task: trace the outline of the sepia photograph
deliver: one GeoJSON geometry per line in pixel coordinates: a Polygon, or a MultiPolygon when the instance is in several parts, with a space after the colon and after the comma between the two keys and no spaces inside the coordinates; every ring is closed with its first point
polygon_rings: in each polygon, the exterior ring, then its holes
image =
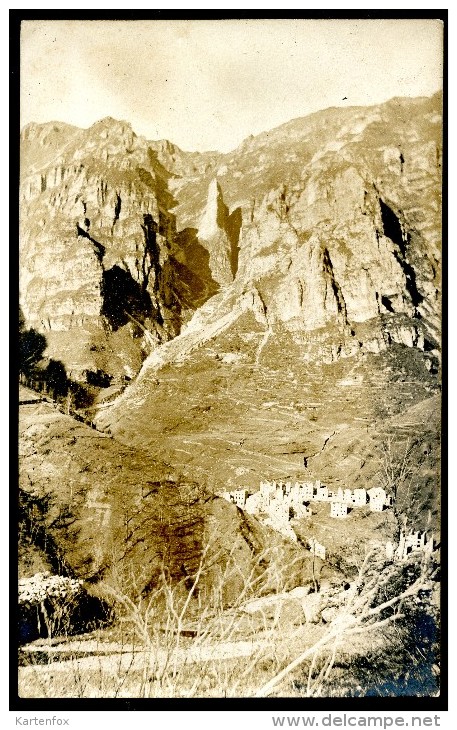
{"type": "Polygon", "coordinates": [[[32,700],[161,700],[206,700],[255,699],[389,701],[397,698],[443,702],[441,546],[443,481],[442,264],[444,12],[409,18],[58,19],[50,17],[18,21],[20,141],[19,145],[18,522],[17,697],[32,700]]]}

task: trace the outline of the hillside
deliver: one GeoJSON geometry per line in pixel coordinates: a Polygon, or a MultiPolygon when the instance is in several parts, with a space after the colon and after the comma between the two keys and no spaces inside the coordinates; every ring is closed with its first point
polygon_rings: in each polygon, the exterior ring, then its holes
{"type": "MultiPolygon", "coordinates": [[[[134,597],[147,594],[159,584],[163,573],[174,582],[192,580],[206,550],[205,573],[198,587],[202,595],[211,593],[217,571],[228,571],[224,600],[229,602],[238,595],[244,577],[250,575],[260,557],[268,550],[269,556],[263,564],[283,562],[285,569],[297,555],[297,546],[293,548],[278,535],[224,500],[213,496],[195,483],[181,477],[176,469],[151,457],[149,450],[129,448],[62,413],[50,402],[38,402],[34,393],[22,387],[19,427],[21,524],[20,529],[20,577],[27,577],[42,568],[80,578],[94,586],[109,586],[134,597]]],[[[283,576],[283,583],[291,582],[292,586],[310,578],[310,554],[301,549],[301,559],[295,562],[295,569],[283,576]]]]}
{"type": "MultiPolygon", "coordinates": [[[[116,620],[103,650],[125,660],[116,633],[124,620],[129,621],[142,656],[129,649],[143,696],[218,695],[238,656],[246,657],[243,677],[255,669],[252,692],[274,692],[269,680],[297,654],[296,635],[311,652],[287,687],[288,696],[313,696],[311,677],[330,676],[330,693],[339,696],[384,688],[386,694],[413,690],[414,695],[436,691],[441,478],[442,97],[396,98],[376,107],[329,108],[246,140],[230,154],[185,152],[168,140],[149,141],[135,134],[129,122],[105,118],[85,130],[57,122],[27,125],[21,133],[20,313],[20,575],[25,579],[47,570],[80,581],[97,597],[109,595],[116,620]],[[366,502],[337,515],[313,497],[296,512],[284,501],[294,482],[321,482],[332,490],[383,487],[387,494],[378,511],[366,502]],[[277,481],[273,509],[281,507],[284,530],[265,519],[267,508],[253,514],[222,497],[223,492],[244,488],[253,494],[264,480],[277,481]],[[366,631],[384,627],[351,649],[327,649],[343,635],[351,644],[354,619],[366,631]],[[185,662],[212,662],[211,678],[190,676],[185,662]],[[404,533],[417,542],[409,553],[392,552],[404,533]],[[148,677],[151,646],[166,662],[148,677]],[[261,631],[275,638],[263,655],[261,631]],[[183,685],[175,686],[178,664],[184,667],[183,685]],[[230,653],[226,664],[215,658],[225,647],[230,653]],[[177,665],[168,668],[167,640],[177,665]],[[246,600],[257,607],[246,619],[246,600]],[[312,554],[316,539],[325,553],[312,554]],[[397,603],[407,606],[397,622],[397,603]],[[197,647],[180,643],[191,636],[197,647]],[[286,623],[287,647],[281,648],[286,623]],[[404,667],[414,657],[411,673],[404,667]]],[[[122,671],[111,688],[112,665],[105,661],[109,692],[127,692],[122,671]]],[[[76,653],[70,661],[93,670],[95,656],[76,653]]],[[[26,693],[40,674],[27,667],[23,672],[26,693]]],[[[230,676],[230,690],[237,696],[240,678],[230,676]]]]}
{"type": "Polygon", "coordinates": [[[439,380],[440,307],[440,99],[395,100],[376,108],[333,109],[296,121],[248,141],[218,163],[218,190],[212,189],[213,170],[188,185],[185,178],[173,178],[170,183],[179,204],[175,209],[180,225],[204,228],[208,209],[243,210],[235,279],[202,306],[178,336],[147,357],[137,379],[114,404],[100,407],[96,415],[97,424],[128,444],[145,444],[211,490],[245,485],[254,486],[263,478],[322,478],[345,485],[371,484],[379,478],[379,455],[387,439],[431,444],[416,476],[424,500],[432,503],[437,528],[437,505],[440,419],[439,380]],[[398,430],[394,417],[423,402],[427,417],[409,419],[410,426],[398,430]]]}

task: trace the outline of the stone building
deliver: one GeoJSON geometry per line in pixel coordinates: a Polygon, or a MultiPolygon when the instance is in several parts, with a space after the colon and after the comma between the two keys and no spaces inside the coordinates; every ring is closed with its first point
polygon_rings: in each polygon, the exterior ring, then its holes
{"type": "Polygon", "coordinates": [[[248,513],[253,515],[257,514],[261,511],[263,504],[263,500],[262,495],[260,491],[258,491],[248,497],[245,504],[245,509],[248,513]]]}
{"type": "Polygon", "coordinates": [[[336,518],[343,518],[347,517],[348,511],[348,507],[347,503],[332,501],[330,507],[330,516],[336,518]]]}
{"type": "Polygon", "coordinates": [[[275,481],[271,482],[267,481],[263,482],[260,482],[260,489],[259,487],[260,492],[263,497],[266,497],[272,494],[276,491],[277,485],[275,481]]]}
{"type": "Polygon", "coordinates": [[[302,499],[304,501],[312,501],[314,494],[314,484],[307,482],[305,483],[297,484],[294,486],[298,486],[298,493],[299,499],[302,499]]]}
{"type": "Polygon", "coordinates": [[[416,531],[406,535],[401,531],[399,542],[396,547],[392,542],[388,541],[385,546],[386,556],[387,560],[404,560],[412,553],[418,551],[433,552],[434,546],[434,539],[432,534],[429,538],[425,532],[416,531]]]}
{"type": "Polygon", "coordinates": [[[348,504],[352,505],[353,503],[353,494],[351,489],[350,489],[345,488],[343,494],[343,503],[348,504]]]}
{"type": "Polygon", "coordinates": [[[362,488],[356,488],[355,490],[354,488],[353,501],[354,505],[358,507],[365,506],[367,502],[367,494],[366,489],[362,488]]]}
{"type": "Polygon", "coordinates": [[[308,538],[308,545],[311,553],[320,559],[325,560],[326,556],[326,547],[321,544],[314,538],[308,538]]]}
{"type": "Polygon", "coordinates": [[[238,489],[230,492],[226,491],[220,493],[220,496],[230,502],[235,504],[244,510],[246,503],[248,495],[248,489],[238,489]]]}
{"type": "Polygon", "coordinates": [[[374,487],[369,490],[368,489],[370,511],[375,512],[382,512],[385,506],[389,503],[390,499],[391,498],[387,499],[387,495],[385,491],[382,487],[374,487]]]}
{"type": "Polygon", "coordinates": [[[288,522],[290,518],[290,505],[285,501],[275,499],[271,501],[269,507],[267,511],[270,516],[274,519],[281,522],[288,522]]]}
{"type": "Polygon", "coordinates": [[[239,489],[235,490],[231,493],[232,497],[232,501],[241,508],[245,508],[246,499],[248,495],[247,489],[239,489]]]}
{"type": "Polygon", "coordinates": [[[402,532],[400,534],[400,538],[398,547],[394,556],[398,559],[405,559],[410,553],[421,550],[427,550],[432,553],[433,549],[433,534],[428,541],[426,532],[416,531],[406,535],[402,532]]]}

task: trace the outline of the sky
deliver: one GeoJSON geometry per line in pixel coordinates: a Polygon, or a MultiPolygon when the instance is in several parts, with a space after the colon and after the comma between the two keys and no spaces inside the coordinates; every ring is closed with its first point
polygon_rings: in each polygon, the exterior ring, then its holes
{"type": "Polygon", "coordinates": [[[107,115],[130,122],[135,132],[149,139],[168,139],[186,150],[216,150],[227,152],[239,145],[248,135],[260,133],[295,118],[332,106],[377,104],[396,96],[428,96],[442,87],[442,25],[436,20],[255,20],[23,21],[21,31],[21,127],[29,122],[61,121],[85,128],[107,115]]]}

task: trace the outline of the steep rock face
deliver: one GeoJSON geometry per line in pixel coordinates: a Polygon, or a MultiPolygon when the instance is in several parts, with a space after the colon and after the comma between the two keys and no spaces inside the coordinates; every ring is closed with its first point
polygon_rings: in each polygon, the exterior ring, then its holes
{"type": "Polygon", "coordinates": [[[363,350],[378,353],[394,341],[437,353],[440,335],[440,260],[441,100],[438,94],[430,99],[397,99],[373,108],[329,109],[248,139],[229,155],[186,153],[167,141],[149,142],[135,135],[128,124],[104,119],[87,131],[61,125],[30,125],[23,132],[21,293],[26,321],[47,334],[49,350],[76,372],[100,367],[109,372],[137,373],[144,355],[181,333],[185,344],[176,346],[180,352],[188,350],[188,332],[201,342],[205,329],[219,330],[218,319],[233,320],[239,298],[255,290],[264,310],[266,336],[285,327],[303,347],[304,356],[328,361],[363,350]]]}
{"type": "Polygon", "coordinates": [[[158,160],[162,166],[176,177],[176,183],[181,179],[198,179],[199,177],[216,169],[218,160],[222,154],[218,152],[188,152],[181,149],[175,144],[167,140],[155,140],[147,142],[156,155],[158,160]]]}
{"type": "MultiPolygon", "coordinates": [[[[235,289],[256,287],[266,307],[270,325],[284,327],[300,336],[331,328],[337,351],[353,353],[360,344],[355,330],[363,331],[368,348],[376,347],[371,340],[378,338],[378,352],[388,341],[424,343],[430,351],[438,348],[440,335],[441,145],[441,99],[438,94],[430,99],[396,99],[374,108],[331,109],[290,123],[255,138],[249,138],[234,152],[220,159],[217,179],[227,205],[241,213],[235,289]],[[383,337],[378,337],[380,317],[383,323],[383,337]],[[372,334],[365,325],[372,322],[372,334]]],[[[188,187],[181,180],[175,185],[177,225],[200,215],[207,176],[203,176],[198,190],[193,189],[191,201],[187,200],[188,187]]]]}
{"type": "Polygon", "coordinates": [[[229,210],[224,202],[221,187],[215,178],[209,186],[207,203],[198,227],[198,236],[201,243],[209,251],[209,267],[216,282],[223,286],[230,284],[236,274],[238,263],[238,243],[241,221],[239,208],[229,215],[229,210]]]}
{"type": "Polygon", "coordinates": [[[83,370],[106,366],[106,349],[111,347],[110,335],[126,329],[125,344],[130,343],[130,350],[117,366],[130,375],[138,369],[140,350],[177,334],[180,326],[180,306],[173,294],[173,275],[169,251],[174,229],[173,216],[168,213],[165,189],[154,170],[145,141],[135,135],[128,124],[108,119],[98,123],[88,130],[72,131],[62,146],[48,148],[48,163],[40,167],[45,154],[41,148],[50,144],[40,128],[25,128],[23,137],[28,153],[28,166],[23,163],[21,189],[21,302],[27,323],[45,333],[50,354],[63,360],[72,374],[81,378],[83,370]],[[50,164],[49,155],[55,152],[56,156],[50,164]],[[148,334],[148,342],[143,341],[145,330],[148,334]]]}
{"type": "MultiPolygon", "coordinates": [[[[332,484],[365,485],[376,478],[379,450],[388,434],[395,440],[423,438],[426,426],[411,416],[400,435],[391,419],[435,395],[439,389],[441,214],[441,100],[438,95],[430,99],[397,99],[374,108],[330,109],[247,140],[237,150],[219,159],[215,186],[213,169],[196,181],[172,179],[169,184],[178,203],[174,210],[178,228],[197,229],[206,218],[208,185],[230,211],[240,210],[237,268],[233,280],[204,302],[175,338],[148,356],[138,377],[115,403],[95,414],[97,424],[129,444],[143,444],[212,489],[256,484],[265,478],[321,478],[332,438],[338,445],[324,471],[332,484]]],[[[436,495],[437,449],[422,479],[424,496],[436,495]]],[[[438,398],[433,398],[423,413],[439,422],[438,398]]],[[[215,225],[217,205],[213,203],[212,231],[221,231],[215,225]]]]}
{"type": "Polygon", "coordinates": [[[315,330],[332,323],[342,326],[371,319],[382,313],[401,313],[413,316],[421,298],[408,279],[403,252],[407,236],[393,240],[385,232],[381,214],[383,203],[374,192],[367,193],[368,186],[352,167],[338,173],[332,170],[332,188],[330,202],[322,190],[318,212],[305,208],[303,202],[315,192],[307,187],[295,196],[286,197],[285,191],[270,193],[262,203],[252,222],[243,227],[243,238],[241,244],[240,269],[246,278],[258,282],[273,319],[296,329],[315,330]],[[337,196],[334,188],[342,188],[337,196]]]}

